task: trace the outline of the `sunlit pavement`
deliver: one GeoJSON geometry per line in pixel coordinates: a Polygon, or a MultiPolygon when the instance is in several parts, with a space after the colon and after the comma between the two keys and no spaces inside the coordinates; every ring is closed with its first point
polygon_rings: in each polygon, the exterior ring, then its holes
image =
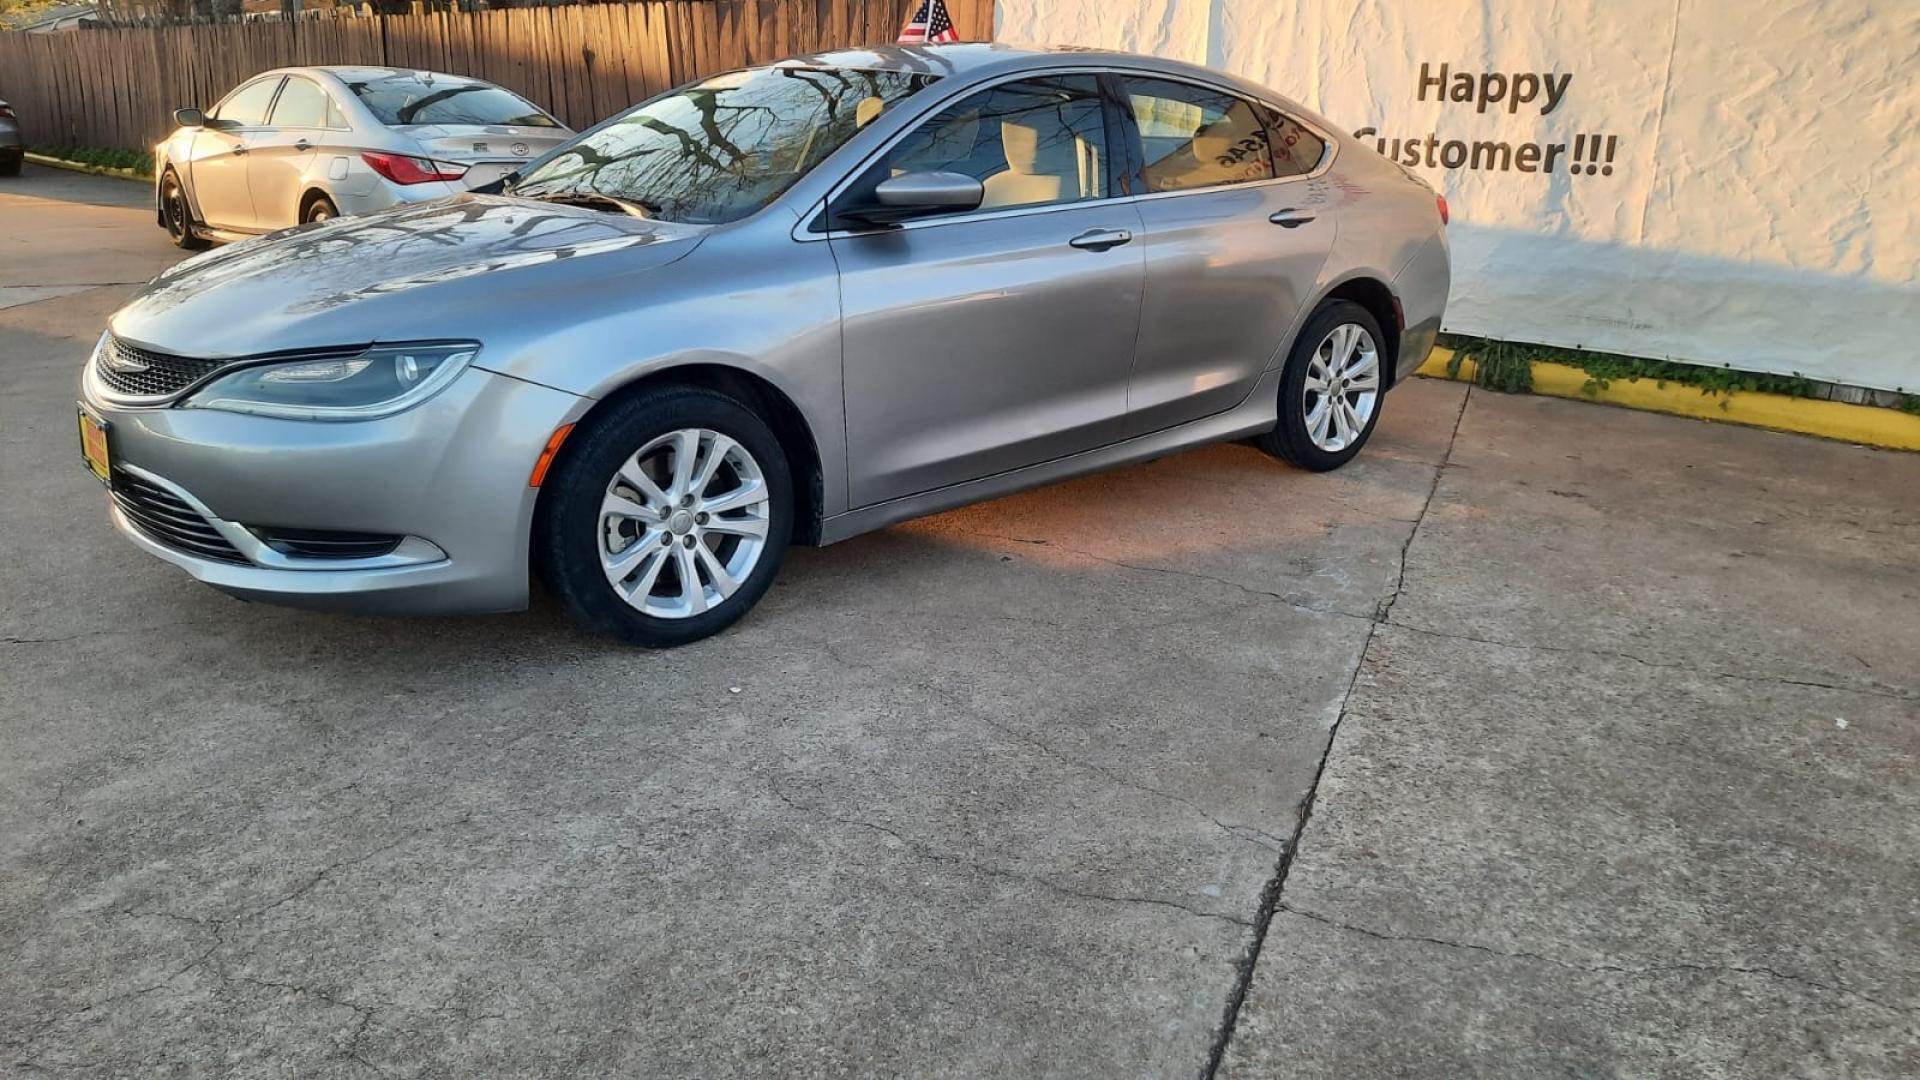
{"type": "Polygon", "coordinates": [[[1345,471],[1313,477],[1238,445],[1210,448],[796,553],[765,604],[734,632],[674,653],[633,652],[574,632],[544,598],[522,616],[367,621],[244,605],[203,588],[112,535],[100,486],[79,465],[72,412],[77,366],[109,311],[173,257],[138,185],[30,168],[0,197],[0,951],[0,1073],[26,1075],[1191,1076],[1217,1064],[1225,1075],[1913,1075],[1920,1054],[1920,457],[1416,380],[1393,392],[1373,446],[1345,471]]]}

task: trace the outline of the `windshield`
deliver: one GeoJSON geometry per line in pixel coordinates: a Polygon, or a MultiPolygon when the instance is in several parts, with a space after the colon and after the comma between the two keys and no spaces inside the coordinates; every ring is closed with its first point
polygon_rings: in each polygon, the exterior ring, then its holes
{"type": "Polygon", "coordinates": [[[349,88],[383,125],[453,124],[458,125],[507,125],[552,128],[560,125],[526,100],[494,85],[423,73],[396,73],[365,80],[346,79],[349,88]]]}
{"type": "Polygon", "coordinates": [[[590,195],[611,196],[637,203],[659,217],[698,223],[721,223],[744,217],[765,206],[886,109],[935,80],[935,76],[907,72],[777,66],[736,72],[695,83],[649,102],[584,135],[531,170],[513,189],[513,194],[534,198],[590,195]]]}

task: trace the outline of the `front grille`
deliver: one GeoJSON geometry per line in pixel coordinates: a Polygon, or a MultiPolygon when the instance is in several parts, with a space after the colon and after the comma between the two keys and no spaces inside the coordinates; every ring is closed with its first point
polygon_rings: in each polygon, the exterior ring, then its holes
{"type": "Polygon", "coordinates": [[[251,531],[271,548],[285,555],[302,558],[332,560],[371,558],[390,554],[403,539],[399,535],[326,530],[287,529],[249,526],[251,531]]]}
{"type": "Polygon", "coordinates": [[[230,361],[180,357],[139,348],[110,336],[95,367],[103,383],[117,393],[133,397],[164,398],[177,394],[203,379],[230,361]]]}
{"type": "Polygon", "coordinates": [[[198,557],[248,566],[250,562],[209,522],[180,498],[163,488],[121,469],[112,472],[111,495],[117,507],[142,533],[161,544],[198,557]]]}

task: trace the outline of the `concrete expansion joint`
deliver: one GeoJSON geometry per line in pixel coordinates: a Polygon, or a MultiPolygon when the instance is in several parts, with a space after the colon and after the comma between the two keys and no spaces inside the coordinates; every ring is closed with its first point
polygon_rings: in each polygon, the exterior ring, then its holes
{"type": "Polygon", "coordinates": [[[1203,1080],[1214,1080],[1222,1066],[1250,988],[1264,943],[1276,912],[1282,908],[1281,896],[1307,825],[1342,722],[1346,719],[1358,680],[1380,627],[1385,624],[1405,585],[1409,552],[1430,510],[1451,459],[1473,390],[1470,386],[1462,397],[1445,449],[1420,510],[1401,545],[1397,574],[1391,591],[1368,622],[1367,633],[1356,658],[1334,720],[1329,727],[1316,770],[1298,810],[1294,830],[1261,897],[1250,942],[1236,966],[1235,984],[1231,988],[1221,1023],[1200,1074],[1203,1080]]]}
{"type": "Polygon", "coordinates": [[[1637,966],[1609,964],[1590,964],[1530,951],[1507,951],[1482,944],[1420,935],[1390,933],[1342,921],[1320,913],[1281,903],[1276,910],[1341,930],[1388,942],[1414,943],[1482,953],[1506,959],[1541,963],[1572,970],[1596,974],[1655,975],[1680,972],[1694,972],[1711,975],[1754,975],[1802,985],[1854,998],[1891,1013],[1920,1017],[1920,1008],[1889,1003],[1847,986],[1802,976],[1764,965],[1715,964],[1685,961],[1637,966]]]}
{"type": "Polygon", "coordinates": [[[768,790],[783,804],[804,815],[843,826],[877,832],[892,839],[906,852],[922,860],[960,868],[992,877],[1038,887],[1070,898],[1089,901],[1168,908],[1193,916],[1220,921],[1242,927],[1251,927],[1250,921],[1231,914],[1194,907],[1179,901],[1162,897],[1134,896],[1104,893],[1072,887],[1043,876],[996,866],[937,850],[885,824],[834,815],[824,809],[796,799],[786,792],[777,781],[768,780],[768,790]]]}

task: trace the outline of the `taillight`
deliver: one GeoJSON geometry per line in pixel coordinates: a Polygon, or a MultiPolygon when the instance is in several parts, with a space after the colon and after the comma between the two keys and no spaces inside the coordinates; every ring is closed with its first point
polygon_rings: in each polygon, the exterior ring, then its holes
{"type": "Polygon", "coordinates": [[[1448,204],[1444,195],[1436,195],[1436,200],[1438,212],[1443,225],[1450,224],[1450,216],[1448,204]]]}
{"type": "Polygon", "coordinates": [[[17,118],[14,110],[9,106],[0,103],[0,118],[12,119],[17,118]]]}
{"type": "Polygon", "coordinates": [[[469,168],[465,165],[395,154],[363,152],[361,156],[368,165],[385,178],[397,184],[408,185],[434,181],[455,181],[461,179],[469,168]]]}

